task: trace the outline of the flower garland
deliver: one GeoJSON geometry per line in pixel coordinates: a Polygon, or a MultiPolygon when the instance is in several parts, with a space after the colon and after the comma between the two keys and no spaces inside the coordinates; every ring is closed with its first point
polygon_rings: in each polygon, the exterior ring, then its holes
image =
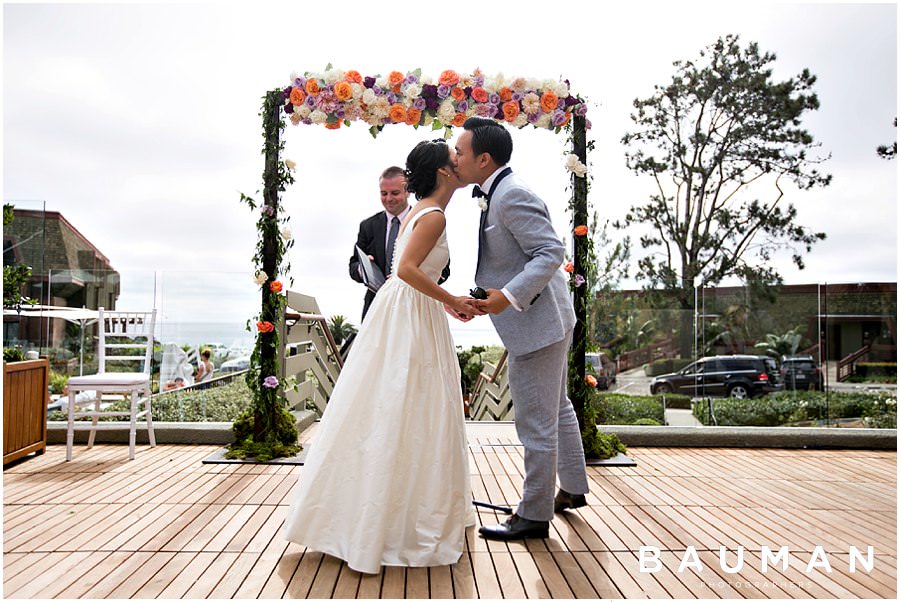
{"type": "Polygon", "coordinates": [[[354,121],[363,121],[369,125],[371,134],[375,137],[386,124],[403,123],[414,126],[430,126],[435,129],[461,126],[468,117],[477,116],[503,121],[514,127],[522,128],[529,124],[537,128],[560,130],[569,124],[573,116],[585,116],[588,104],[582,99],[570,93],[568,80],[558,81],[519,77],[509,79],[501,74],[488,77],[477,68],[473,73],[464,75],[452,70],[444,70],[437,79],[421,75],[420,68],[408,72],[392,71],[386,76],[364,76],[355,70],[344,71],[332,68],[330,63],[323,72],[306,72],[302,75],[291,73],[290,84],[282,90],[283,110],[293,124],[321,124],[330,129],[337,129],[354,121]]]}

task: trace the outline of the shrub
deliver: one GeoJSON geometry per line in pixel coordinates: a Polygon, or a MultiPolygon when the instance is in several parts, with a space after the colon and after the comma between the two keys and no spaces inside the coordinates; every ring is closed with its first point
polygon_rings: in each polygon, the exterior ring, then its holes
{"type": "Polygon", "coordinates": [[[896,378],[897,372],[897,367],[896,363],[886,362],[859,362],[855,364],[855,371],[858,376],[863,377],[892,377],[896,378]]]}
{"type": "Polygon", "coordinates": [[[617,424],[626,425],[637,424],[637,420],[646,419],[654,420],[658,425],[664,423],[664,417],[661,396],[634,396],[622,394],[611,393],[607,394],[601,394],[600,398],[605,405],[605,411],[604,424],[617,424]]]}

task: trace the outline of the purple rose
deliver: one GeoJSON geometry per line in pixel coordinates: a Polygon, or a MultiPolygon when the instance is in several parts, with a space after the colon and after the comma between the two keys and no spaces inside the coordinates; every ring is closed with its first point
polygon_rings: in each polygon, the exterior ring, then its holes
{"type": "Polygon", "coordinates": [[[373,88],[375,85],[375,78],[370,76],[366,76],[363,81],[363,84],[365,88],[373,88]]]}
{"type": "Polygon", "coordinates": [[[262,385],[265,387],[270,388],[277,388],[279,385],[278,377],[271,375],[264,378],[262,385]]]}
{"type": "Polygon", "coordinates": [[[590,120],[586,119],[585,122],[585,127],[586,129],[590,129],[592,128],[592,124],[590,120]]]}
{"type": "Polygon", "coordinates": [[[566,114],[564,111],[557,109],[552,114],[551,121],[554,126],[559,127],[563,125],[566,121],[566,114]]]}
{"type": "Polygon", "coordinates": [[[438,98],[445,99],[450,93],[450,87],[445,85],[440,85],[437,90],[437,94],[438,98]]]}
{"type": "Polygon", "coordinates": [[[436,111],[439,107],[439,103],[436,97],[432,97],[425,99],[427,109],[432,111],[436,111]]]}
{"type": "Polygon", "coordinates": [[[393,92],[389,92],[386,96],[387,99],[389,103],[393,105],[397,102],[397,95],[393,92]]]}
{"type": "Polygon", "coordinates": [[[373,85],[372,89],[374,93],[378,96],[382,96],[383,94],[383,90],[380,86],[376,85],[373,85]]]}
{"type": "Polygon", "coordinates": [[[427,108],[427,104],[425,99],[423,98],[418,98],[414,101],[413,105],[417,110],[423,111],[427,108]]]}
{"type": "Polygon", "coordinates": [[[419,80],[418,76],[417,76],[413,73],[408,73],[405,81],[410,84],[418,82],[419,80]]]}
{"type": "Polygon", "coordinates": [[[517,102],[521,101],[524,96],[522,93],[518,92],[514,92],[511,97],[511,100],[517,102]]]}
{"type": "Polygon", "coordinates": [[[283,99],[286,99],[290,97],[290,92],[291,94],[292,87],[286,87],[282,92],[283,99]]]}
{"type": "MultiPolygon", "coordinates": [[[[576,274],[574,278],[574,281],[575,287],[579,287],[583,285],[586,281],[584,277],[580,274],[576,274]]],[[[269,378],[273,378],[275,377],[271,377],[269,378]]]]}
{"type": "Polygon", "coordinates": [[[294,87],[305,89],[306,78],[304,77],[297,77],[294,81],[294,87]]]}
{"type": "Polygon", "coordinates": [[[312,124],[312,120],[311,119],[307,117],[307,118],[301,120],[302,123],[306,125],[308,125],[312,124]]]}
{"type": "Polygon", "coordinates": [[[506,119],[502,109],[502,106],[496,106],[495,109],[494,118],[500,120],[506,119]]]}
{"type": "Polygon", "coordinates": [[[261,212],[265,215],[270,217],[274,215],[275,214],[275,210],[272,206],[268,205],[263,205],[261,209],[261,212]]]}
{"type": "Polygon", "coordinates": [[[488,103],[484,104],[477,104],[475,107],[475,113],[481,117],[490,118],[494,116],[496,112],[496,107],[488,103]]]}
{"type": "Polygon", "coordinates": [[[315,108],[316,104],[316,97],[311,95],[307,95],[304,101],[307,107],[311,109],[315,108]]]}
{"type": "Polygon", "coordinates": [[[580,117],[585,115],[587,112],[587,106],[585,103],[581,103],[575,107],[574,112],[575,115],[580,117]]]}
{"type": "Polygon", "coordinates": [[[469,104],[468,100],[463,100],[458,103],[457,107],[457,111],[463,113],[467,112],[469,109],[469,104]]]}
{"type": "Polygon", "coordinates": [[[464,91],[467,97],[471,97],[471,93],[473,88],[470,86],[464,88],[464,91]]]}
{"type": "Polygon", "coordinates": [[[422,87],[421,97],[427,99],[432,98],[436,98],[437,94],[437,86],[433,84],[424,84],[422,87]]]}
{"type": "Polygon", "coordinates": [[[491,93],[493,94],[490,94],[488,99],[489,103],[495,105],[499,105],[501,100],[499,94],[495,93],[491,93]]]}
{"type": "Polygon", "coordinates": [[[538,113],[528,114],[527,119],[528,123],[533,124],[535,124],[540,118],[541,114],[539,111],[538,113]]]}
{"type": "Polygon", "coordinates": [[[289,115],[293,113],[294,111],[294,106],[292,103],[288,102],[283,108],[284,108],[284,112],[289,115]]]}
{"type": "Polygon", "coordinates": [[[334,112],[334,115],[339,119],[337,120],[342,120],[344,119],[346,114],[344,109],[343,106],[339,106],[334,112]]]}
{"type": "Polygon", "coordinates": [[[566,97],[565,101],[565,105],[568,106],[572,106],[579,103],[578,99],[571,95],[570,95],[566,97]]]}

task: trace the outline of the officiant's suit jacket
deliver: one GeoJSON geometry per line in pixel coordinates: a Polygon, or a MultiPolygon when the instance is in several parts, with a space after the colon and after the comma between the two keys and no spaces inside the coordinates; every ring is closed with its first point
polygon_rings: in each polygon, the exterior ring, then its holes
{"type": "MultiPolygon", "coordinates": [[[[356,245],[360,247],[366,254],[374,257],[374,262],[386,275],[389,258],[386,257],[385,241],[387,228],[387,216],[384,210],[364,220],[360,224],[356,245]]],[[[362,278],[359,273],[359,262],[354,248],[349,261],[349,273],[351,278],[356,281],[362,283],[362,278]]],[[[363,320],[375,296],[373,292],[366,289],[362,318],[363,320]]],[[[442,283],[450,276],[450,265],[449,260],[438,282],[442,283]]]]}
{"type": "Polygon", "coordinates": [[[495,327],[510,355],[523,355],[561,341],[575,325],[575,315],[566,280],[561,268],[565,255],[564,245],[554,231],[546,204],[530,190],[514,171],[498,182],[489,202],[488,210],[482,214],[479,241],[478,265],[476,271],[476,284],[482,288],[507,289],[524,309],[520,312],[511,307],[491,317],[495,327]]]}

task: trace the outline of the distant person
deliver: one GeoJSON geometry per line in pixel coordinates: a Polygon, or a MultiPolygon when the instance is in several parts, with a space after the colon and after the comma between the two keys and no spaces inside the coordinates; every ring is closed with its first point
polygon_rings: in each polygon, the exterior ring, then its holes
{"type": "Polygon", "coordinates": [[[163,392],[166,392],[182,388],[185,386],[185,379],[179,376],[172,380],[165,383],[163,387],[163,392]]]}
{"type": "MultiPolygon", "coordinates": [[[[380,197],[384,210],[362,221],[360,225],[356,244],[382,272],[386,277],[391,274],[391,260],[399,226],[410,210],[407,183],[403,168],[392,166],[384,170],[379,179],[380,197]]],[[[364,283],[355,246],[349,262],[349,274],[354,281],[364,283]]],[[[375,296],[374,292],[366,290],[361,321],[364,319],[375,296]]],[[[450,276],[449,259],[441,274],[438,284],[442,283],[450,276]]]]}
{"type": "Polygon", "coordinates": [[[195,381],[197,383],[210,380],[214,371],[214,367],[210,359],[211,355],[211,350],[208,348],[204,348],[201,352],[198,364],[198,369],[195,381]]]}

